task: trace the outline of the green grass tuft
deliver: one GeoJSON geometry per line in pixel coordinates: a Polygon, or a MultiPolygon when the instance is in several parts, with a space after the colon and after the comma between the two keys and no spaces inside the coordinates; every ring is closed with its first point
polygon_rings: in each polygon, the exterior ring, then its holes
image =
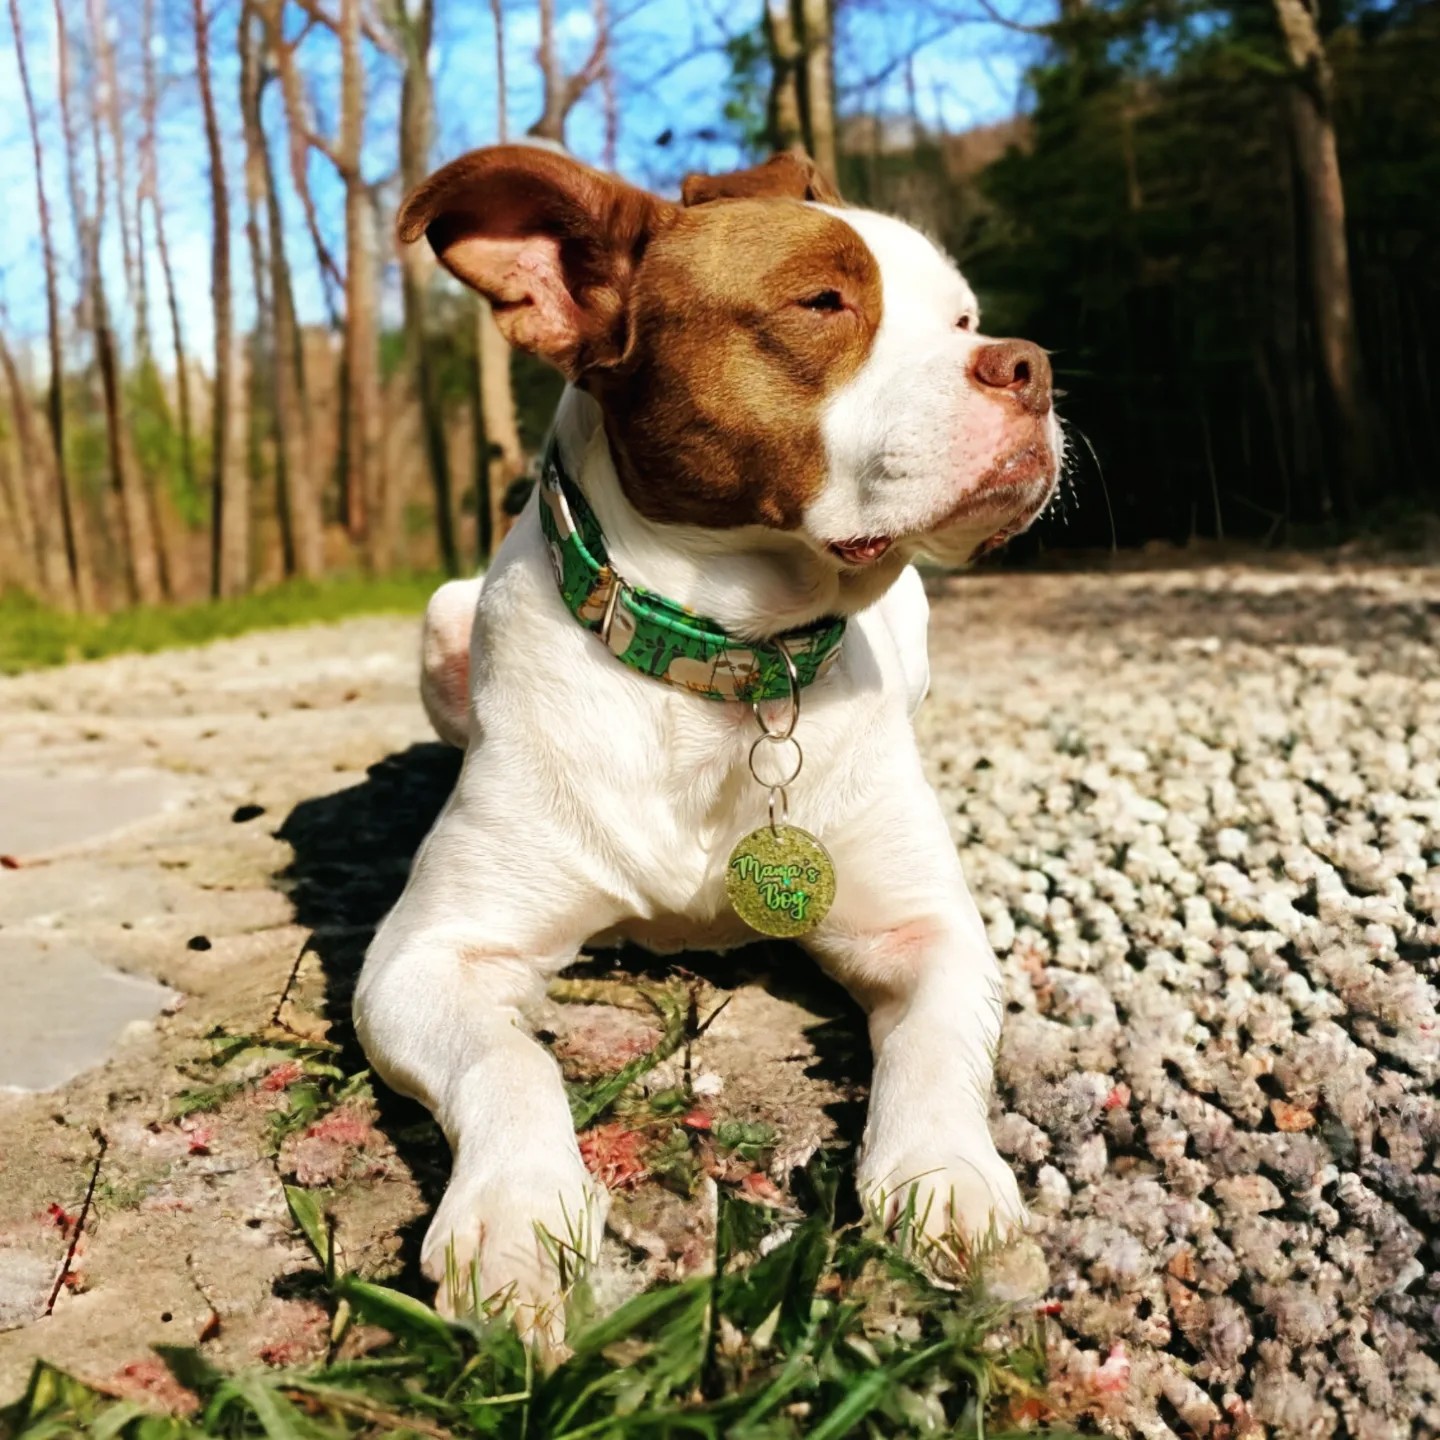
{"type": "MultiPolygon", "coordinates": [[[[563,1362],[546,1371],[509,1322],[506,1295],[477,1295],[477,1277],[451,1264],[448,1319],[422,1300],[345,1268],[343,1241],[323,1190],[285,1185],[291,1217],[315,1257],[314,1292],[329,1304],[330,1341],[325,1361],[298,1367],[221,1372],[198,1350],[157,1346],[157,1353],[190,1398],[186,1415],[159,1415],[97,1389],[41,1360],[22,1399],[0,1413],[0,1437],[28,1440],[84,1435],[106,1440],[188,1440],[193,1437],[335,1440],[386,1435],[533,1440],[864,1440],[938,1437],[1069,1436],[1046,1407],[1043,1317],[987,1293],[988,1246],[972,1247],[968,1266],[927,1266],[912,1201],[888,1232],[876,1214],[838,1225],[837,1202],[844,1157],[823,1151],[792,1177],[793,1203],[780,1210],[717,1185],[712,1272],[654,1286],[606,1315],[600,1312],[584,1259],[595,1250],[589,1215],[571,1217],[566,1238],[548,1237],[566,1294],[563,1362]]],[[[663,1132],[649,1162],[669,1155],[676,1173],[655,1176],[679,1188],[697,1174],[686,1134],[674,1118],[694,1102],[684,1086],[635,1094],[656,1065],[691,1042],[718,1012],[701,1017],[694,990],[673,986],[646,993],[663,1026],[654,1049],[603,1081],[571,1090],[577,1122],[591,1123],[612,1108],[663,1132]]],[[[345,1074],[333,1043],[214,1031],[206,1072],[244,1069],[197,1092],[254,1086],[276,1061],[291,1068],[275,1117],[277,1136],[366,1091],[368,1073],[345,1074]]],[[[712,1141],[733,1160],[760,1161],[771,1152],[777,1136],[765,1123],[721,1120],[712,1141]]]]}
{"type": "Polygon", "coordinates": [[[0,675],[132,652],[148,653],[168,648],[194,646],[260,629],[339,621],[352,615],[390,613],[421,614],[428,599],[444,578],[436,574],[380,577],[338,576],[317,582],[293,581],[244,597],[172,607],[139,607],[109,614],[68,615],[11,590],[0,595],[0,675]]]}
{"type": "MultiPolygon", "coordinates": [[[[369,1353],[302,1368],[219,1373],[193,1349],[158,1352],[197,1403],[189,1418],[148,1416],[129,1401],[110,1398],[41,1361],[23,1398],[0,1415],[0,1432],[22,1439],[81,1434],[132,1440],[210,1436],[321,1440],[389,1433],[432,1436],[616,1440],[683,1436],[722,1440],[842,1440],[847,1437],[998,1436],[1012,1432],[1015,1417],[1043,1414],[1043,1349],[1038,1322],[985,1295],[982,1277],[958,1287],[939,1287],[869,1222],[835,1229],[837,1172],[833,1157],[820,1156],[796,1185],[807,1215],[757,1260],[761,1239],[776,1240],[777,1215],[720,1191],[714,1273],[653,1288],[598,1319],[582,1294],[571,1307],[567,1359],[544,1374],[504,1318],[486,1306],[468,1320],[450,1321],[411,1296],[336,1269],[333,1225],[311,1193],[287,1186],[292,1214],[315,1255],[333,1316],[334,1353],[355,1321],[380,1327],[393,1338],[369,1353]]],[[[1052,1427],[1025,1430],[1055,1439],[1075,1432],[1052,1427]]]]}

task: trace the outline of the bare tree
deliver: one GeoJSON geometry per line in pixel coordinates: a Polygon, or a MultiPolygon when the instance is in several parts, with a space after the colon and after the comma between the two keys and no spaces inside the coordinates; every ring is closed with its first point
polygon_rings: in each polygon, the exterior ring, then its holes
{"type": "Polygon", "coordinates": [[[539,0],[540,41],[537,55],[542,75],[542,113],[529,129],[529,134],[565,146],[565,129],[568,116],[585,93],[603,74],[607,61],[609,34],[605,4],[601,1],[596,7],[596,35],[589,55],[576,72],[566,74],[556,41],[554,0],[539,0]]]}
{"type": "MultiPolygon", "coordinates": [[[[180,471],[187,489],[194,490],[194,477],[189,428],[189,387],[179,329],[179,317],[159,201],[156,132],[158,100],[154,56],[154,0],[142,0],[140,35],[141,51],[140,129],[137,144],[138,177],[133,196],[133,277],[131,283],[138,365],[150,402],[163,405],[165,425],[171,425],[170,404],[159,376],[152,347],[145,214],[147,203],[152,207],[175,346],[175,382],[180,398],[180,471]]],[[[146,475],[146,494],[152,526],[157,539],[164,586],[171,599],[193,594],[189,532],[175,505],[174,480],[167,456],[162,473],[146,475]]],[[[123,145],[123,128],[112,108],[111,122],[115,145],[123,145]]]]}
{"type": "Polygon", "coordinates": [[[771,81],[768,105],[768,124],[771,145],[777,150],[785,150],[804,143],[804,128],[801,108],[799,78],[802,56],[797,26],[791,8],[791,0],[765,0],[764,27],[771,68],[771,81]]]}
{"type": "Polygon", "coordinates": [[[287,0],[254,0],[253,9],[264,23],[267,43],[280,80],[287,125],[287,151],[292,184],[300,201],[320,271],[331,324],[338,327],[340,318],[334,296],[345,287],[341,272],[320,231],[318,209],[308,180],[308,163],[312,148],[321,143],[315,133],[305,87],[295,52],[314,24],[321,23],[318,12],[309,8],[307,24],[294,38],[285,38],[285,13],[287,0]]]}
{"type": "Polygon", "coordinates": [[[95,106],[97,112],[103,111],[110,142],[123,266],[128,300],[135,314],[137,345],[142,354],[149,350],[148,323],[144,302],[143,277],[139,270],[137,246],[134,239],[127,169],[128,154],[122,117],[124,108],[111,33],[107,0],[89,0],[92,41],[98,82],[95,106]]]}
{"type": "MultiPolygon", "coordinates": [[[[106,206],[106,190],[98,105],[91,104],[94,208],[86,209],[79,172],[79,148],[73,119],[71,53],[61,0],[55,0],[58,49],[58,92],[66,147],[67,169],[81,243],[82,293],[87,303],[104,406],[108,463],[124,535],[124,555],[131,594],[142,603],[156,604],[163,596],[159,555],[143,483],[130,450],[118,349],[110,318],[101,260],[101,244],[106,206]]],[[[103,17],[93,0],[88,10],[92,32],[103,24],[103,17]]]]}
{"type": "Polygon", "coordinates": [[[188,363],[185,352],[179,305],[159,183],[158,148],[158,92],[154,56],[154,0],[142,0],[142,125],[140,145],[140,192],[137,205],[137,231],[140,271],[144,275],[144,242],[143,209],[148,200],[165,293],[174,361],[182,475],[192,493],[197,485],[188,363]]]}
{"type": "Polygon", "coordinates": [[[342,510],[347,530],[372,563],[386,558],[382,552],[398,544],[388,499],[380,494],[383,479],[379,467],[381,412],[378,362],[377,287],[374,198],[364,178],[362,150],[366,101],[366,81],[362,37],[393,51],[389,38],[366,20],[359,0],[340,0],[338,14],[328,13],[317,0],[298,0],[309,27],[319,23],[338,36],[341,65],[339,118],[333,138],[317,133],[294,52],[305,32],[288,44],[283,34],[284,0],[269,0],[264,11],[282,86],[289,130],[292,179],[303,204],[323,273],[344,283],[341,416],[342,510]],[[343,183],[345,194],[345,264],[342,278],[322,239],[306,173],[311,148],[329,160],[343,183]]]}
{"type": "Polygon", "coordinates": [[[7,497],[12,514],[16,540],[27,570],[33,570],[46,597],[66,609],[74,602],[64,540],[54,502],[56,487],[51,450],[36,433],[27,387],[9,345],[0,334],[0,369],[4,376],[12,421],[11,427],[18,463],[7,473],[7,497]]]}
{"type": "MultiPolygon", "coordinates": [[[[477,368],[477,464],[476,483],[477,549],[482,559],[494,552],[505,530],[504,500],[509,487],[521,474],[525,465],[513,388],[511,351],[496,323],[489,302],[477,295],[475,343],[477,368]]],[[[498,137],[502,144],[508,140],[508,91],[504,20],[501,0],[490,0],[496,51],[498,137]]]]}
{"type": "Polygon", "coordinates": [[[209,24],[205,0],[192,0],[196,61],[210,171],[212,226],[212,298],[214,325],[214,386],[212,407],[211,528],[211,591],[218,598],[243,593],[249,582],[250,556],[248,479],[243,468],[233,463],[230,431],[234,406],[233,316],[229,226],[229,197],[210,64],[209,24]]]}
{"type": "Polygon", "coordinates": [[[805,138],[808,151],[823,175],[834,184],[837,178],[837,155],[834,74],[832,0],[797,0],[804,56],[801,84],[802,108],[806,123],[805,138]]]}
{"type": "Polygon", "coordinates": [[[497,132],[499,143],[505,143],[508,138],[508,98],[503,6],[502,0],[489,0],[495,40],[498,126],[497,132]]]}
{"type": "Polygon", "coordinates": [[[247,228],[257,301],[257,334],[265,337],[259,352],[265,363],[251,376],[269,381],[269,408],[285,573],[314,578],[324,570],[323,516],[314,474],[302,347],[286,248],[283,217],[264,127],[262,98],[266,79],[261,50],[268,31],[255,0],[245,0],[241,10],[238,47],[241,73],[241,104],[246,156],[247,228]]]}
{"type": "MultiPolygon", "coordinates": [[[[37,550],[36,519],[30,500],[25,462],[18,454],[18,445],[13,433],[0,427],[0,587],[16,584],[25,592],[48,595],[48,587],[37,571],[37,550]]],[[[5,343],[0,336],[0,347],[5,343]]]]}
{"type": "MultiPolygon", "coordinates": [[[[510,486],[524,471],[524,454],[519,433],[513,390],[510,349],[496,326],[489,306],[482,298],[478,303],[476,335],[480,413],[483,431],[484,481],[480,499],[488,501],[488,527],[484,509],[480,517],[480,549],[498,545],[510,523],[504,503],[510,486]]],[[[611,19],[607,0],[592,0],[596,31],[588,57],[576,71],[567,74],[557,44],[554,0],[539,0],[540,41],[537,54],[542,80],[542,109],[527,134],[564,146],[567,118],[590,87],[603,80],[609,67],[611,19]]],[[[499,132],[502,143],[507,136],[506,98],[507,94],[503,15],[500,0],[490,0],[496,39],[497,89],[500,100],[499,132]]],[[[613,145],[613,133],[607,139],[607,147],[613,145]]]]}
{"type": "Polygon", "coordinates": [[[340,0],[339,26],[342,64],[340,124],[336,145],[326,150],[344,182],[346,243],[343,418],[344,479],[352,536],[365,539],[371,560],[380,559],[382,550],[394,545],[399,537],[388,532],[386,506],[378,492],[381,410],[378,367],[377,290],[374,205],[362,174],[362,150],[366,96],[361,40],[360,0],[340,0]]]}
{"type": "Polygon", "coordinates": [[[608,0],[592,0],[592,11],[597,36],[607,36],[603,64],[599,78],[604,126],[603,135],[602,164],[609,171],[617,169],[620,128],[620,108],[616,69],[608,39],[611,27],[608,0]]]}
{"type": "MultiPolygon", "coordinates": [[[[1333,76],[1320,34],[1315,0],[1273,0],[1275,13],[1295,79],[1288,102],[1291,140],[1299,173],[1308,236],[1313,321],[1320,346],[1322,365],[1333,404],[1340,450],[1334,506],[1342,519],[1353,516],[1355,492],[1368,476],[1371,458],[1346,231],[1345,204],[1333,115],[1333,76]]],[[[1331,496],[1321,498],[1328,511],[1331,496]]]]}
{"type": "MultiPolygon", "coordinates": [[[[132,196],[128,180],[128,149],[122,116],[125,107],[115,55],[109,0],[89,0],[88,8],[97,84],[92,110],[92,133],[97,177],[96,198],[99,222],[103,227],[105,193],[101,125],[102,115],[110,143],[116,216],[118,220],[128,308],[133,319],[137,358],[143,375],[152,364],[148,300],[139,215],[142,184],[132,196]]],[[[164,488],[147,469],[135,446],[122,362],[119,383],[122,452],[125,467],[127,503],[143,512],[138,518],[147,534],[146,546],[153,554],[162,593],[172,597],[184,586],[180,582],[187,572],[184,538],[164,488]]]]}
{"type": "MultiPolygon", "coordinates": [[[[426,314],[432,263],[424,246],[407,246],[402,248],[402,274],[405,330],[409,363],[415,380],[422,430],[435,500],[437,537],[442,565],[449,574],[459,574],[460,564],[443,408],[429,346],[426,341],[426,314]]],[[[398,35],[404,60],[401,99],[399,140],[401,179],[407,193],[423,181],[428,171],[434,131],[434,94],[429,66],[434,23],[434,0],[420,0],[411,7],[406,0],[392,0],[391,23],[398,35]]]]}
{"type": "Polygon", "coordinates": [[[58,504],[69,584],[50,586],[51,598],[59,605],[78,604],[81,609],[93,608],[94,592],[86,533],[66,461],[64,431],[63,352],[56,252],[43,165],[43,151],[17,0],[10,0],[9,11],[33,154],[45,280],[50,371],[47,398],[55,493],[58,504]]]}
{"type": "MultiPolygon", "coordinates": [[[[268,228],[262,228],[262,215],[265,207],[264,146],[260,131],[262,73],[250,20],[250,7],[242,2],[238,21],[236,51],[239,62],[239,97],[244,147],[244,228],[250,264],[250,281],[256,317],[245,343],[249,358],[244,379],[244,412],[246,420],[246,460],[252,497],[262,490],[265,478],[266,418],[271,440],[278,440],[274,410],[268,403],[267,380],[273,370],[273,314],[269,287],[268,228]]],[[[292,574],[292,555],[287,518],[281,505],[278,509],[283,571],[292,574]]],[[[280,475],[279,443],[275,445],[274,474],[280,475]]]]}
{"type": "Polygon", "coordinates": [[[767,116],[771,143],[779,151],[803,144],[827,179],[835,182],[837,157],[834,84],[832,0],[765,0],[763,22],[772,73],[767,116]]]}

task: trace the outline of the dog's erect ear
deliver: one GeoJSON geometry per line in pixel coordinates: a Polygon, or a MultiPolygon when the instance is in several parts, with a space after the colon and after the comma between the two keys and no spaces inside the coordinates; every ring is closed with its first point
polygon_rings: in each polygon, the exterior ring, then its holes
{"type": "Polygon", "coordinates": [[[554,151],[531,145],[506,145],[470,152],[440,169],[407,197],[396,221],[399,239],[407,245],[426,235],[441,264],[491,301],[498,326],[511,344],[541,356],[573,381],[594,367],[613,365],[623,357],[627,343],[627,300],[630,282],[650,236],[675,210],[667,202],[554,151]]]}
{"type": "Polygon", "coordinates": [[[715,176],[697,173],[686,176],[682,183],[682,199],[685,206],[692,206],[724,199],[760,198],[791,198],[835,205],[844,204],[840,195],[803,150],[798,148],[776,154],[760,165],[715,176]]]}

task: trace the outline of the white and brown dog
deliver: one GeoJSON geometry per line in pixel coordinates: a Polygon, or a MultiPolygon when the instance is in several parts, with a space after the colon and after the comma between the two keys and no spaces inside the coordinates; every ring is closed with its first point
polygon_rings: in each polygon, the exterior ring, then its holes
{"type": "MultiPolygon", "coordinates": [[[[1015,1182],[987,1132],[987,1106],[1001,1013],[997,966],[940,807],[924,776],[910,719],[928,688],[926,597],[911,562],[920,552],[956,564],[1029,524],[1054,493],[1062,445],[1045,354],[1030,342],[984,338],[972,289],[930,240],[900,220],[843,206],[803,157],[787,155],[733,176],[689,178],[676,205],[548,150],[502,145],[449,163],[405,201],[400,238],[427,236],[444,267],[487,297],[508,340],[554,364],[569,381],[555,424],[559,459],[601,527],[615,572],[756,646],[831,617],[850,617],[839,660],[803,692],[803,770],[789,790],[790,813],[830,850],[838,879],[833,907],[803,944],[868,1012],[874,1079],[857,1180],[863,1199],[892,1212],[909,1197],[938,1240],[1016,1225],[1024,1214],[1015,1182]]],[[[483,579],[443,586],[425,617],[423,696],[439,734],[467,751],[456,789],[418,855],[405,893],[372,942],[355,999],[358,1032],[378,1074],[434,1111],[453,1149],[453,1175],[423,1247],[422,1266],[439,1283],[448,1263],[478,1278],[478,1297],[509,1296],[523,1325],[551,1342],[561,1333],[560,1281],[548,1236],[575,1237],[593,1251],[605,1204],[581,1161],[557,1064],[527,1028],[526,1014],[587,942],[626,939],[657,950],[726,949],[756,938],[726,903],[726,863],[737,838],[765,823],[767,797],[746,766],[756,731],[752,705],[695,694],[622,665],[565,601],[534,497],[483,579]]]]}

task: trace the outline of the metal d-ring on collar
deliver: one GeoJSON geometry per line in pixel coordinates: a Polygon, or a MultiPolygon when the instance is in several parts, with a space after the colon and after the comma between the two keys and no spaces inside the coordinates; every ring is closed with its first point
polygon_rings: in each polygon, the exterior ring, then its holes
{"type": "Polygon", "coordinates": [[[608,567],[610,572],[610,591],[605,603],[597,633],[606,646],[609,646],[612,626],[622,593],[630,588],[616,570],[612,567],[608,567]]]}
{"type": "Polygon", "coordinates": [[[772,730],[767,723],[761,709],[761,701],[752,701],[752,710],[761,733],[748,750],[748,765],[753,778],[768,790],[769,823],[772,833],[778,834],[779,825],[788,823],[788,803],[787,788],[795,782],[802,770],[804,760],[803,751],[795,735],[801,708],[801,688],[794,660],[783,645],[776,644],[772,647],[783,663],[788,684],[788,715],[784,728],[772,730]],[[762,745],[780,746],[785,744],[794,745],[794,766],[786,777],[777,781],[767,781],[760,776],[756,767],[756,757],[762,745]]]}
{"type": "MultiPolygon", "coordinates": [[[[622,593],[632,588],[624,580],[607,556],[602,567],[609,577],[609,593],[606,600],[597,632],[602,641],[608,646],[614,619],[622,593]]],[[[571,533],[579,534],[579,529],[567,495],[563,487],[557,487],[556,494],[571,533]]],[[[558,449],[553,452],[558,462],[558,449]]]]}

